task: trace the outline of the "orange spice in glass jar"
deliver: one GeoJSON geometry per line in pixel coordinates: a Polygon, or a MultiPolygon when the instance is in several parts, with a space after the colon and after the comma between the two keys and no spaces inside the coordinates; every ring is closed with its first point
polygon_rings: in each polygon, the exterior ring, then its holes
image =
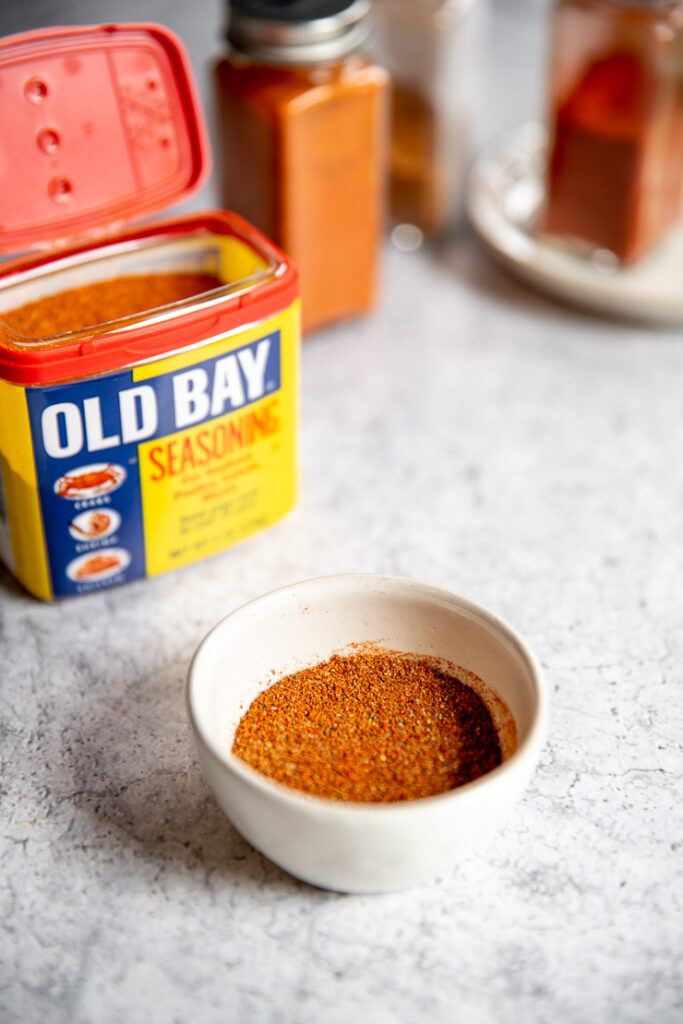
{"type": "Polygon", "coordinates": [[[393,223],[414,225],[425,235],[442,234],[461,220],[466,176],[475,138],[479,103],[483,83],[482,66],[486,4],[483,0],[375,0],[373,5],[374,51],[391,76],[390,214],[393,223]]]}
{"type": "Polygon", "coordinates": [[[623,264],[635,263],[657,246],[680,216],[683,199],[683,0],[558,0],[554,8],[550,104],[550,144],[547,177],[547,199],[541,227],[549,234],[578,241],[613,254],[623,264]]]}
{"type": "Polygon", "coordinates": [[[374,303],[383,220],[383,202],[387,141],[387,73],[357,54],[366,37],[369,0],[232,0],[227,37],[232,49],[217,65],[216,74],[220,127],[222,196],[233,208],[276,240],[297,264],[300,274],[304,331],[367,311],[374,303]]]}

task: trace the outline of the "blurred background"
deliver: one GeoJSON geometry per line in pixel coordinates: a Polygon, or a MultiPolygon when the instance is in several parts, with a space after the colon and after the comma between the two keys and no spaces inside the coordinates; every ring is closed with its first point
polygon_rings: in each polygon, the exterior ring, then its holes
{"type": "MultiPolygon", "coordinates": [[[[487,51],[481,54],[484,87],[481,99],[481,121],[477,129],[477,139],[480,143],[523,120],[542,116],[544,112],[548,25],[551,0],[484,0],[488,5],[486,16],[487,51]]],[[[188,49],[200,88],[214,147],[216,114],[211,65],[225,49],[224,37],[227,3],[220,0],[202,0],[194,4],[183,0],[119,0],[114,4],[109,0],[25,0],[19,3],[10,1],[0,5],[0,36],[45,26],[149,20],[162,22],[179,34],[188,49]]],[[[200,209],[219,204],[215,173],[203,190],[177,210],[200,209]]]]}

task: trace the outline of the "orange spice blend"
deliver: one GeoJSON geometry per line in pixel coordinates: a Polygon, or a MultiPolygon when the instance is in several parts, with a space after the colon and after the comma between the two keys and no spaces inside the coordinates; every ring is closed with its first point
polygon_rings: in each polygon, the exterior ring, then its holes
{"type": "Polygon", "coordinates": [[[541,228],[550,234],[581,240],[612,252],[623,264],[634,263],[647,254],[666,235],[682,213],[683,194],[683,0],[556,0],[554,11],[549,158],[547,172],[547,200],[541,228]]]}
{"type": "Polygon", "coordinates": [[[361,0],[322,0],[286,3],[281,0],[230,0],[229,50],[216,69],[223,202],[250,221],[287,252],[298,267],[301,282],[303,331],[307,332],[340,319],[361,315],[372,307],[376,293],[384,213],[384,179],[387,154],[388,74],[359,52],[369,21],[369,5],[361,0]]]}
{"type": "Polygon", "coordinates": [[[407,655],[367,653],[333,657],[328,661],[279,680],[255,699],[238,725],[231,752],[267,776],[293,788],[326,798],[362,802],[389,802],[409,800],[445,792],[478,778],[502,762],[501,744],[490,710],[473,688],[438,668],[430,659],[407,655]]]}
{"type": "Polygon", "coordinates": [[[42,337],[74,331],[145,312],[221,287],[222,283],[215,275],[200,273],[162,273],[125,276],[94,283],[48,296],[13,310],[0,313],[0,319],[17,333],[25,337],[42,337]]]}

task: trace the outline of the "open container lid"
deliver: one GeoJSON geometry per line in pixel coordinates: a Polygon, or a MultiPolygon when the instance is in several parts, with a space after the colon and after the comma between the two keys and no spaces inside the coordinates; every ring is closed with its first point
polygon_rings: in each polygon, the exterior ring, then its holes
{"type": "Polygon", "coordinates": [[[0,135],[0,252],[6,254],[63,244],[78,238],[102,236],[121,224],[152,213],[182,199],[198,189],[209,171],[210,159],[206,132],[188,58],[179,39],[165,27],[152,24],[122,24],[45,29],[11,36],[0,41],[0,99],[2,106],[2,131],[0,135]]]}

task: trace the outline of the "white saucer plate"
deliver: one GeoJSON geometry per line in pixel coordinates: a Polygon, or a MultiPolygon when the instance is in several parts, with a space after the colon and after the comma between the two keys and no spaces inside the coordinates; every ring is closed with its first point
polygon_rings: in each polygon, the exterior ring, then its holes
{"type": "Polygon", "coordinates": [[[661,326],[683,325],[683,222],[679,222],[656,250],[635,266],[626,268],[617,267],[611,254],[599,251],[587,256],[573,251],[569,245],[536,233],[536,224],[544,199],[544,177],[548,133],[539,123],[524,123],[490,143],[476,160],[470,173],[467,192],[467,212],[474,229],[495,257],[525,281],[567,302],[605,314],[661,326]]]}

